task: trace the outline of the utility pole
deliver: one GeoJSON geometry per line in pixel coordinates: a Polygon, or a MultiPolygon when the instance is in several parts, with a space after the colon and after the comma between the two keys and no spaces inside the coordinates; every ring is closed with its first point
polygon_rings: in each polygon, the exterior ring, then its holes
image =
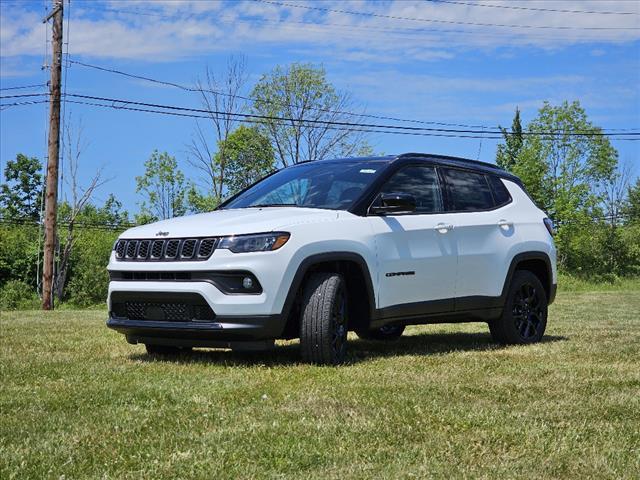
{"type": "Polygon", "coordinates": [[[63,20],[63,0],[52,0],[53,10],[42,22],[46,23],[53,17],[52,28],[52,56],[50,90],[50,116],[48,146],[48,161],[46,183],[45,212],[44,225],[45,235],[43,268],[42,309],[47,310],[53,309],[53,287],[56,233],[57,209],[58,174],[60,137],[61,72],[62,66],[63,20]]]}

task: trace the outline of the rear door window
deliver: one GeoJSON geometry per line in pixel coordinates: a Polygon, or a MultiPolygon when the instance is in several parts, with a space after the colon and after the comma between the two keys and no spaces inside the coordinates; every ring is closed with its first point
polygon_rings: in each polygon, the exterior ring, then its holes
{"type": "Polygon", "coordinates": [[[446,182],[449,202],[449,210],[458,212],[490,210],[495,207],[494,201],[490,187],[484,174],[462,170],[446,168],[442,170],[446,182]]]}

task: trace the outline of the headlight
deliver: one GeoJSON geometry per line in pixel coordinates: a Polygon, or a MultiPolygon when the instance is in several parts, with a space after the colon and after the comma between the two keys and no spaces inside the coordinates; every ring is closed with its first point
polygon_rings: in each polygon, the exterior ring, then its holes
{"type": "Polygon", "coordinates": [[[279,249],[288,241],[290,234],[285,232],[273,232],[275,233],[248,235],[222,237],[217,247],[219,249],[227,249],[234,253],[256,252],[263,251],[273,251],[279,249]]]}

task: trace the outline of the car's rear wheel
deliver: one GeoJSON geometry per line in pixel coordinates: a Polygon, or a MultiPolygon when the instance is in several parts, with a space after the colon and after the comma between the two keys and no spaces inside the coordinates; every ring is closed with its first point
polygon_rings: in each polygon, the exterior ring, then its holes
{"type": "Polygon", "coordinates": [[[181,353],[186,353],[192,350],[190,347],[182,347],[162,345],[152,344],[145,344],[146,350],[149,355],[175,356],[181,353]]]}
{"type": "Polygon", "coordinates": [[[544,334],[547,322],[548,304],[547,296],[542,284],[536,275],[528,271],[516,271],[508,291],[503,313],[501,317],[489,323],[490,330],[494,340],[500,343],[509,344],[528,344],[540,341],[544,334]]]}
{"type": "Polygon", "coordinates": [[[338,273],[313,273],[308,279],[304,288],[302,306],[300,332],[300,344],[303,361],[315,364],[337,365],[344,362],[346,356],[348,324],[347,313],[347,294],[343,277],[338,273]]]}
{"type": "Polygon", "coordinates": [[[359,338],[367,340],[394,340],[399,338],[403,333],[405,329],[405,325],[389,325],[374,329],[356,329],[356,333],[359,338]]]}

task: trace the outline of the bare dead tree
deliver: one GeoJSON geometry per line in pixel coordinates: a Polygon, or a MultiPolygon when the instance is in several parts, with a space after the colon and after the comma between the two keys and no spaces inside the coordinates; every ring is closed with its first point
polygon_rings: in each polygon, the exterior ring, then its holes
{"type": "Polygon", "coordinates": [[[58,267],[55,275],[54,292],[59,301],[63,298],[69,267],[70,260],[73,250],[75,239],[75,224],[78,216],[86,205],[91,199],[96,189],[108,181],[102,179],[102,168],[98,169],[85,188],[79,184],[78,170],[81,158],[89,144],[83,139],[84,128],[80,120],[74,130],[71,121],[71,115],[69,121],[65,122],[63,133],[63,149],[66,159],[66,174],[63,182],[68,185],[70,192],[69,211],[68,216],[65,220],[67,231],[66,239],[59,256],[58,267]]]}
{"type": "Polygon", "coordinates": [[[632,176],[632,165],[627,162],[620,165],[616,174],[608,181],[603,186],[602,193],[603,205],[606,218],[614,228],[620,224],[622,219],[622,212],[632,176]]]}
{"type": "Polygon", "coordinates": [[[225,142],[230,134],[241,122],[235,114],[244,110],[244,100],[239,97],[247,79],[245,57],[230,57],[227,63],[226,72],[222,75],[218,76],[207,66],[204,79],[197,80],[196,86],[203,106],[209,112],[207,124],[203,126],[201,122],[196,122],[195,132],[188,147],[188,161],[191,166],[200,171],[217,202],[221,202],[225,189],[225,171],[228,158],[224,150],[225,142]]]}

